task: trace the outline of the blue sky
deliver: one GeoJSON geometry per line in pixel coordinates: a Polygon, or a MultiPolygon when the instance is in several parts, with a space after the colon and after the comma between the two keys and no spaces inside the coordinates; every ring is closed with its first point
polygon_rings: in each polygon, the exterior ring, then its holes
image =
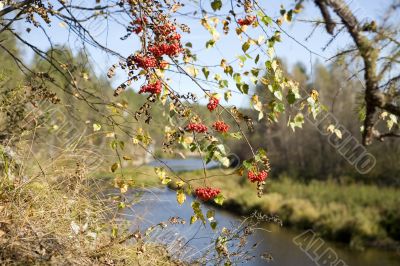
{"type": "MultiPolygon", "coordinates": [[[[314,20],[320,18],[320,14],[311,1],[306,4],[303,12],[296,17],[296,21],[290,24],[285,23],[283,28],[291,37],[282,34],[282,42],[276,45],[276,55],[284,59],[289,66],[299,62],[303,63],[309,70],[311,65],[317,62],[326,63],[326,59],[336,54],[338,50],[347,46],[351,41],[346,32],[341,34],[326,50],[321,49],[329,42],[330,38],[326,33],[324,27],[317,28],[310,39],[305,41],[306,37],[312,32],[314,25],[300,20],[314,20]],[[311,50],[319,55],[310,54],[307,49],[311,50]]],[[[212,37],[197,21],[186,17],[178,16],[177,20],[182,23],[186,23],[191,29],[191,34],[183,34],[183,42],[191,42],[201,64],[211,65],[218,64],[224,57],[228,62],[243,54],[241,50],[241,42],[235,33],[224,36],[221,32],[221,37],[214,49],[205,49],[204,43],[212,37]]],[[[139,44],[134,36],[124,41],[119,40],[126,32],[124,28],[113,21],[100,18],[90,23],[90,27],[99,42],[113,50],[117,51],[125,57],[139,49],[139,44]]],[[[361,20],[379,19],[379,15],[384,12],[391,0],[375,1],[347,0],[353,10],[361,20]]],[[[75,51],[81,48],[82,44],[78,38],[58,21],[54,20],[47,29],[53,43],[71,47],[75,51]]],[[[97,75],[105,76],[109,67],[118,62],[116,58],[88,45],[88,50],[97,75]]],[[[170,74],[171,85],[181,92],[194,92],[201,95],[201,91],[192,84],[188,79],[176,74],[170,74]]],[[[20,28],[25,38],[44,50],[49,48],[49,43],[40,29],[33,29],[29,34],[20,28]]],[[[268,15],[272,17],[278,17],[280,4],[289,7],[293,5],[294,0],[275,1],[261,1],[268,15]]],[[[247,105],[249,98],[235,93],[231,103],[240,106],[247,105]]],[[[111,83],[116,87],[125,78],[125,74],[120,71],[111,83]]],[[[183,1],[186,5],[181,11],[191,10],[195,4],[189,0],[183,1]]],[[[25,50],[25,58],[27,62],[32,58],[32,54],[29,50],[25,50]]],[[[253,37],[257,38],[260,33],[249,29],[248,33],[253,37]]],[[[211,86],[204,84],[209,90],[217,92],[224,92],[211,86]]],[[[88,6],[88,1],[74,0],[70,4],[83,3],[88,6]]],[[[211,73],[218,73],[218,70],[210,69],[211,73]]],[[[133,84],[137,89],[141,84],[133,84]]],[[[223,1],[226,5],[231,1],[223,1]]],[[[204,5],[208,7],[208,0],[204,5]]]]}

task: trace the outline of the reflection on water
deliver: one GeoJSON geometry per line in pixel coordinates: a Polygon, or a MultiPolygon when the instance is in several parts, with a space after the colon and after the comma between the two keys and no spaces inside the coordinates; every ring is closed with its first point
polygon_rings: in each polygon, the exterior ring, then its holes
{"type": "MultiPolygon", "coordinates": [[[[168,165],[171,169],[177,172],[182,171],[191,171],[201,169],[203,169],[203,163],[201,159],[197,158],[190,158],[182,160],[174,159],[164,159],[160,160],[163,162],[155,161],[151,161],[148,165],[156,167],[160,167],[165,166],[164,163],[168,165]]],[[[206,166],[207,169],[218,167],[219,164],[214,161],[210,161],[206,166]]]]}
{"type": "MultiPolygon", "coordinates": [[[[135,193],[141,193],[140,201],[125,211],[126,218],[134,222],[132,229],[143,229],[148,226],[167,221],[172,217],[180,217],[186,220],[186,224],[168,225],[168,227],[154,232],[154,238],[158,241],[168,244],[172,253],[181,252],[181,257],[189,259],[198,256],[206,249],[214,249],[214,244],[209,242],[216,234],[209,226],[205,227],[199,222],[189,226],[189,221],[193,211],[191,205],[192,199],[188,198],[183,205],[179,206],[176,202],[175,192],[166,188],[137,191],[131,195],[133,197],[135,193]]],[[[302,233],[280,227],[276,225],[264,224],[263,228],[268,230],[258,230],[249,239],[249,244],[259,243],[255,252],[256,257],[253,261],[244,263],[247,265],[294,265],[298,266],[319,265],[332,265],[321,259],[315,263],[309,256],[316,258],[314,254],[305,254],[293,241],[296,236],[302,233]],[[259,256],[266,252],[270,253],[273,257],[273,261],[267,262],[259,256]]],[[[388,252],[369,249],[363,252],[351,251],[345,247],[326,242],[320,249],[313,249],[316,254],[320,255],[330,247],[345,264],[338,264],[337,266],[349,265],[354,266],[383,266],[400,265],[400,257],[393,252],[388,252]]],[[[188,160],[164,160],[170,167],[177,171],[200,169],[203,163],[198,158],[188,160]]],[[[215,218],[218,222],[217,231],[224,227],[229,227],[242,219],[225,211],[216,208],[215,218]]],[[[213,209],[213,207],[206,206],[205,209],[213,209]]]]}

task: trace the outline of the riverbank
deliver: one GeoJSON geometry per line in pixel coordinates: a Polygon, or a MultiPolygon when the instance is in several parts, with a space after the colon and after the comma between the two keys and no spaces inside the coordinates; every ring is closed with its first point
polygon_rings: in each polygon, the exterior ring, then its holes
{"type": "MultiPolygon", "coordinates": [[[[256,210],[268,214],[276,214],[283,220],[284,226],[302,230],[311,228],[320,234],[324,239],[344,243],[354,248],[360,249],[368,246],[387,249],[395,249],[399,247],[400,235],[400,204],[399,191],[391,188],[380,188],[376,186],[359,184],[340,185],[334,182],[320,182],[316,181],[306,184],[293,181],[287,177],[282,176],[277,179],[267,181],[266,190],[262,198],[258,198],[255,184],[250,183],[244,178],[235,174],[227,175],[215,168],[214,170],[206,170],[210,185],[222,189],[225,200],[223,208],[240,215],[248,214],[256,210]]],[[[160,186],[160,181],[149,166],[133,169],[125,169],[125,176],[132,177],[135,182],[135,186],[160,186]]],[[[184,177],[190,177],[190,179],[201,179],[204,175],[202,170],[179,173],[184,177]]],[[[199,180],[198,185],[203,185],[203,181],[199,180]]]]}
{"type": "MultiPolygon", "coordinates": [[[[224,204],[224,208],[240,214],[248,214],[256,210],[260,211],[266,214],[276,214],[283,220],[284,226],[293,227],[297,229],[312,229],[319,233],[324,239],[345,243],[354,248],[361,248],[369,246],[394,249],[399,246],[400,234],[400,204],[399,191],[395,189],[359,184],[342,185],[332,182],[323,182],[313,181],[308,184],[299,183],[281,175],[279,179],[267,181],[265,194],[260,198],[258,198],[255,184],[251,184],[244,178],[235,174],[228,176],[223,175],[220,170],[209,170],[208,174],[213,185],[221,189],[227,199],[224,204]]],[[[203,176],[202,171],[186,173],[194,178],[203,176]]]]}

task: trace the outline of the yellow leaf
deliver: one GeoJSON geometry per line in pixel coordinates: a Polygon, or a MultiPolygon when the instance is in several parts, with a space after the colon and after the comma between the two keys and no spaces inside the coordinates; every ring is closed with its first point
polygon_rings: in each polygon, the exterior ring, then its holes
{"type": "Polygon", "coordinates": [[[82,78],[86,80],[89,80],[89,76],[88,73],[83,72],[82,74],[82,78]]]}
{"type": "Polygon", "coordinates": [[[335,131],[334,131],[336,135],[339,139],[342,139],[342,134],[340,130],[339,129],[335,129],[335,131]]]}
{"type": "Polygon", "coordinates": [[[184,184],[184,182],[182,181],[176,181],[176,184],[178,188],[181,188],[184,184]]]}
{"type": "Polygon", "coordinates": [[[318,100],[319,95],[318,91],[314,90],[312,90],[310,95],[314,100],[316,103],[318,100]]]}
{"type": "Polygon", "coordinates": [[[177,191],[177,202],[181,205],[183,204],[186,199],[186,195],[184,193],[182,189],[181,189],[177,191]]]}
{"type": "Polygon", "coordinates": [[[193,215],[192,217],[191,215],[190,224],[192,224],[197,221],[197,216],[193,215]]]}
{"type": "Polygon", "coordinates": [[[95,131],[95,132],[100,130],[101,129],[101,125],[99,124],[95,124],[97,123],[93,124],[93,131],[95,131]]]}
{"type": "Polygon", "coordinates": [[[187,68],[186,66],[186,70],[189,75],[193,77],[196,77],[197,76],[199,71],[198,70],[196,67],[192,66],[188,66],[187,68]]]}
{"type": "Polygon", "coordinates": [[[182,4],[178,3],[176,4],[174,4],[171,9],[172,12],[174,13],[179,10],[182,6],[182,4]]]}
{"type": "Polygon", "coordinates": [[[106,134],[106,138],[114,138],[115,137],[115,133],[114,132],[110,132],[106,134]]]}
{"type": "Polygon", "coordinates": [[[335,129],[335,126],[332,124],[328,126],[327,129],[328,132],[333,133],[335,129]]]}
{"type": "Polygon", "coordinates": [[[118,163],[114,163],[111,167],[111,171],[114,172],[118,169],[119,166],[118,163]]]}
{"type": "Polygon", "coordinates": [[[123,194],[127,192],[128,188],[128,184],[123,184],[120,188],[120,192],[123,194]]]}

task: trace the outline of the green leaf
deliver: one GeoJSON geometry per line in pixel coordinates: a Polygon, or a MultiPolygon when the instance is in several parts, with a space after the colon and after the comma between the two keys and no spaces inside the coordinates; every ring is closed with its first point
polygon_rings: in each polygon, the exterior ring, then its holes
{"type": "Polygon", "coordinates": [[[227,90],[224,94],[224,98],[226,102],[227,100],[227,103],[232,96],[232,94],[230,90],[228,92],[227,90]]]}
{"type": "Polygon", "coordinates": [[[208,79],[210,72],[208,69],[209,68],[204,67],[203,66],[202,71],[206,79],[208,80],[208,79]]]}
{"type": "Polygon", "coordinates": [[[189,148],[191,152],[195,152],[193,151],[197,150],[198,146],[196,143],[190,143],[189,148]]]}
{"type": "Polygon", "coordinates": [[[257,154],[262,157],[266,157],[267,153],[264,149],[260,148],[257,150],[257,154]]]}
{"type": "Polygon", "coordinates": [[[212,221],[213,220],[215,215],[215,211],[213,210],[208,210],[206,214],[207,219],[210,221],[212,221]]]}
{"type": "Polygon", "coordinates": [[[210,223],[210,228],[211,226],[212,230],[215,230],[217,226],[217,222],[215,221],[214,221],[210,223]]]}
{"type": "Polygon", "coordinates": [[[121,150],[123,150],[125,146],[125,145],[124,141],[119,141],[119,145],[121,150]]]}
{"type": "Polygon", "coordinates": [[[238,56],[238,58],[242,63],[246,63],[245,62],[247,59],[248,58],[244,55],[240,55],[242,56],[238,56]]]}
{"type": "Polygon", "coordinates": [[[210,40],[206,42],[206,47],[207,49],[212,48],[215,44],[216,43],[215,40],[210,40]]]}
{"type": "Polygon", "coordinates": [[[118,204],[118,208],[120,209],[124,209],[126,206],[127,205],[123,202],[121,202],[118,204]]]}
{"type": "Polygon", "coordinates": [[[219,87],[222,89],[228,87],[228,80],[220,80],[219,83],[219,87]]]}
{"type": "Polygon", "coordinates": [[[302,126],[304,122],[304,117],[302,113],[298,113],[294,118],[293,121],[290,121],[289,119],[289,124],[294,132],[296,127],[301,128],[302,128],[302,126]]]}
{"type": "Polygon", "coordinates": [[[250,47],[250,42],[249,41],[245,42],[242,46],[242,49],[245,54],[246,52],[250,47]]]}
{"type": "Polygon", "coordinates": [[[205,163],[207,164],[211,162],[213,157],[214,157],[214,150],[210,150],[212,151],[208,151],[206,154],[205,159],[205,163]]]}
{"type": "Polygon", "coordinates": [[[251,170],[253,168],[253,164],[246,160],[244,162],[243,160],[243,165],[247,170],[251,170]]]}
{"type": "Polygon", "coordinates": [[[274,107],[274,111],[280,113],[282,113],[285,109],[285,107],[283,103],[276,103],[274,107]]]}
{"type": "Polygon", "coordinates": [[[261,20],[267,27],[270,24],[272,24],[273,20],[263,12],[260,9],[257,13],[257,16],[262,19],[261,20]]]}
{"type": "Polygon", "coordinates": [[[222,1],[220,0],[213,0],[215,1],[211,2],[211,6],[214,11],[220,10],[222,6],[222,1]]]}
{"type": "Polygon", "coordinates": [[[279,90],[278,90],[274,92],[274,96],[280,100],[281,102],[283,98],[282,96],[282,92],[279,90]]]}
{"type": "Polygon", "coordinates": [[[293,104],[296,100],[296,96],[291,89],[288,91],[288,93],[286,97],[287,100],[289,104],[293,104]]]}
{"type": "Polygon", "coordinates": [[[286,20],[289,22],[293,21],[292,20],[293,15],[293,11],[291,10],[289,10],[285,15],[286,20]]]}
{"type": "Polygon", "coordinates": [[[233,69],[232,66],[226,66],[224,70],[224,73],[229,74],[231,77],[233,73],[233,69]]]}
{"type": "Polygon", "coordinates": [[[254,68],[251,70],[252,75],[256,77],[258,77],[260,69],[254,68]]]}
{"type": "Polygon", "coordinates": [[[236,83],[241,83],[241,75],[239,73],[235,73],[234,75],[233,73],[233,78],[236,83]]]}
{"type": "Polygon", "coordinates": [[[255,64],[257,64],[258,63],[260,58],[259,54],[258,53],[255,59],[255,64]]]}
{"type": "Polygon", "coordinates": [[[217,204],[222,206],[225,198],[224,198],[222,194],[218,194],[214,199],[214,202],[217,204]]]}
{"type": "Polygon", "coordinates": [[[231,132],[233,133],[229,133],[229,137],[230,136],[236,139],[242,139],[243,137],[241,133],[242,132],[231,132]]]}
{"type": "Polygon", "coordinates": [[[206,222],[205,218],[202,212],[200,207],[200,203],[197,201],[193,201],[191,205],[194,212],[195,216],[199,219],[205,224],[206,222]]]}
{"type": "Polygon", "coordinates": [[[236,83],[237,87],[242,94],[248,94],[249,89],[249,85],[245,83],[240,83],[242,84],[237,84],[236,83]]]}
{"type": "Polygon", "coordinates": [[[115,150],[116,149],[118,145],[118,141],[114,139],[110,144],[111,148],[115,150]]]}

